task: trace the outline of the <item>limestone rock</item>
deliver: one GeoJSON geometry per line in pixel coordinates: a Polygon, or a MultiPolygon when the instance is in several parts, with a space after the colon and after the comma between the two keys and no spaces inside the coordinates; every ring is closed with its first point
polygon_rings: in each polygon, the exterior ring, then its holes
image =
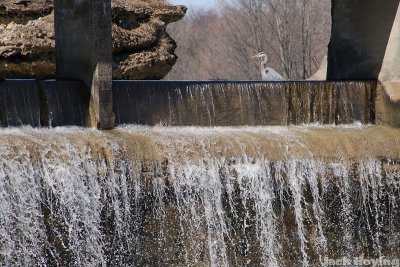
{"type": "Polygon", "coordinates": [[[55,70],[55,39],[53,27],[53,23],[54,17],[52,13],[44,17],[40,17],[35,20],[30,20],[24,24],[19,24],[11,22],[6,25],[0,25],[0,77],[15,78],[45,77],[54,76],[55,70]]]}
{"type": "Polygon", "coordinates": [[[53,9],[53,0],[11,0],[2,0],[0,3],[0,24],[7,24],[11,22],[22,24],[26,24],[29,20],[35,20],[41,17],[49,15],[53,9]]]}
{"type": "MultiPolygon", "coordinates": [[[[182,18],[186,12],[186,6],[173,6],[165,4],[144,4],[138,1],[118,0],[112,0],[112,18],[113,56],[113,79],[161,79],[170,71],[177,58],[174,53],[176,44],[166,31],[166,25],[182,18]]],[[[55,51],[54,16],[52,0],[3,0],[0,4],[0,77],[7,78],[49,78],[55,76],[55,51]]]]}

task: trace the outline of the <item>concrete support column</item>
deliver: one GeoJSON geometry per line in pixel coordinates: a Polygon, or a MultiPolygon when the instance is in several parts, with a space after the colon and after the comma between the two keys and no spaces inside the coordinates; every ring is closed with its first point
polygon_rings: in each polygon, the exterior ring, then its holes
{"type": "Polygon", "coordinates": [[[376,119],[378,123],[400,128],[400,7],[399,5],[397,12],[396,18],[394,22],[387,47],[385,53],[385,55],[381,71],[379,77],[379,83],[377,91],[376,106],[376,119]]]}
{"type": "Polygon", "coordinates": [[[396,127],[400,127],[400,6],[399,8],[400,0],[332,0],[332,32],[328,55],[328,67],[327,80],[378,80],[378,85],[376,95],[376,122],[379,124],[384,124],[396,127]]]}
{"type": "Polygon", "coordinates": [[[111,21],[111,0],[64,0],[60,1],[54,1],[55,11],[56,51],[57,78],[66,79],[78,79],[83,81],[91,92],[90,109],[90,118],[87,119],[88,126],[97,127],[101,129],[111,129],[114,125],[114,120],[112,98],[112,44],[111,21]]]}
{"type": "Polygon", "coordinates": [[[380,73],[389,39],[399,4],[399,0],[332,0],[332,32],[328,55],[328,67],[327,80],[363,80],[370,79],[377,80],[380,73]]]}

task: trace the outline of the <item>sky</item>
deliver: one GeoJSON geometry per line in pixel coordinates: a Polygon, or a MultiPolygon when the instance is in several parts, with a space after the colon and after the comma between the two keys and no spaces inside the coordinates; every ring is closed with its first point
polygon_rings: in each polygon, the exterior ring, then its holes
{"type": "Polygon", "coordinates": [[[217,0],[169,0],[172,4],[176,4],[177,5],[182,4],[180,5],[185,5],[190,9],[188,10],[192,9],[195,10],[195,9],[199,10],[200,9],[208,9],[213,8],[217,6],[217,0]]]}

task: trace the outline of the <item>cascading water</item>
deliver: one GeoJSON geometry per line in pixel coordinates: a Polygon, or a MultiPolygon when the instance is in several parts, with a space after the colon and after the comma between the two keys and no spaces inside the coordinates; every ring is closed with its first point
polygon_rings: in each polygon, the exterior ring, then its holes
{"type": "Polygon", "coordinates": [[[282,266],[321,266],[326,259],[360,256],[367,258],[398,258],[400,254],[399,198],[400,194],[400,130],[378,127],[353,125],[345,127],[327,127],[315,126],[287,127],[202,128],[122,127],[107,133],[76,128],[58,128],[45,130],[23,129],[0,130],[0,261],[3,266],[282,266]]]}
{"type": "MultiPolygon", "coordinates": [[[[375,122],[375,97],[377,85],[375,81],[320,82],[302,81],[278,82],[230,81],[113,81],[113,99],[116,125],[130,124],[182,126],[244,126],[297,125],[314,123],[327,124],[351,124],[358,121],[365,124],[375,122]]],[[[8,80],[0,82],[0,126],[7,127],[29,125],[33,127],[53,127],[70,125],[81,126],[87,125],[90,116],[89,111],[90,93],[81,81],[63,80],[8,80]]]]}
{"type": "Polygon", "coordinates": [[[145,125],[196,126],[232,126],[255,125],[295,125],[315,123],[328,124],[349,124],[359,121],[366,124],[374,122],[376,81],[350,82],[306,82],[302,81],[280,82],[227,81],[116,81],[113,83],[114,105],[117,124],[134,123],[145,125]]]}

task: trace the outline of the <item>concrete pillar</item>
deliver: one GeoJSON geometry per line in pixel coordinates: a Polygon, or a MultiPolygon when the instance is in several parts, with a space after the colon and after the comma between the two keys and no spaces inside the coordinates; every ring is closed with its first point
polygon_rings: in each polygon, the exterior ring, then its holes
{"type": "MultiPolygon", "coordinates": [[[[385,54],[381,70],[379,76],[379,80],[384,83],[389,82],[398,84],[400,81],[400,4],[399,4],[396,17],[394,21],[387,46],[385,50],[385,54]]],[[[393,90],[393,97],[400,101],[400,86],[397,85],[398,90],[393,90]]]]}
{"type": "Polygon", "coordinates": [[[380,124],[384,124],[400,128],[400,6],[399,6],[395,20],[392,29],[387,47],[385,53],[385,55],[381,71],[379,77],[379,82],[377,90],[376,107],[376,121],[380,124]]]}
{"type": "Polygon", "coordinates": [[[378,79],[383,62],[386,50],[400,0],[332,0],[332,33],[328,55],[328,67],[327,80],[353,80],[378,79]]]}
{"type": "Polygon", "coordinates": [[[101,129],[111,129],[114,125],[114,120],[112,98],[112,44],[111,21],[111,0],[64,0],[60,1],[54,1],[55,11],[56,51],[57,78],[66,79],[78,79],[83,81],[91,92],[90,105],[90,117],[87,121],[88,126],[97,127],[101,129]]]}

